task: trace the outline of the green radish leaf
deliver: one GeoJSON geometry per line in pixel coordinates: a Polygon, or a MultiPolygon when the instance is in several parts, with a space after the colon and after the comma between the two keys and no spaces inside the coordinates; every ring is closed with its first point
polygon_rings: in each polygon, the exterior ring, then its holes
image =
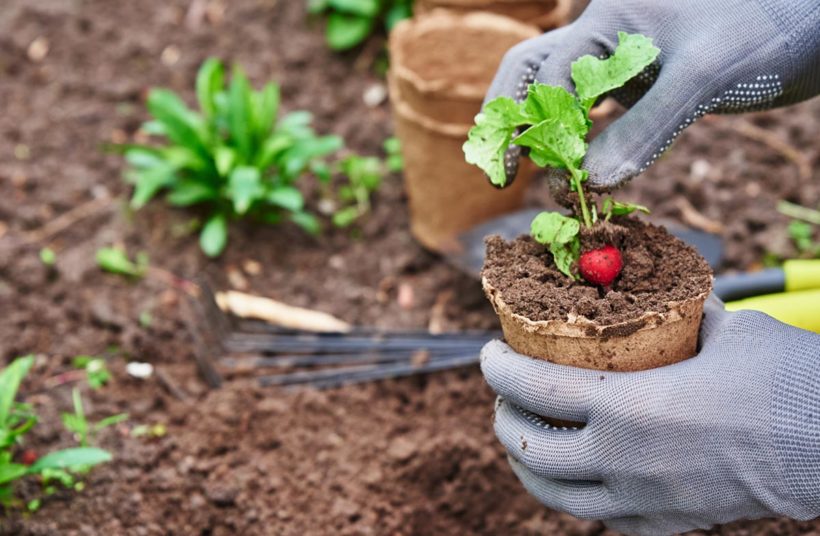
{"type": "Polygon", "coordinates": [[[306,212],[295,212],[290,215],[290,219],[307,233],[313,235],[318,235],[321,231],[321,225],[318,219],[313,214],[306,212]]]}
{"type": "Polygon", "coordinates": [[[348,15],[335,12],[329,13],[326,30],[326,41],[331,49],[339,51],[350,49],[358,45],[366,39],[373,29],[374,19],[368,16],[354,15],[348,15]]]}
{"type": "Polygon", "coordinates": [[[199,105],[205,117],[210,118],[214,116],[216,111],[215,96],[222,90],[224,83],[224,68],[221,62],[215,58],[208,58],[201,66],[198,72],[196,82],[196,92],[199,105]]]}
{"type": "Polygon", "coordinates": [[[535,240],[540,243],[545,245],[553,243],[566,244],[577,238],[580,228],[580,224],[578,220],[570,217],[564,216],[557,212],[541,212],[536,216],[531,225],[531,233],[535,240]]]}
{"type": "Polygon", "coordinates": [[[227,227],[227,220],[224,214],[215,214],[209,218],[202,230],[200,236],[200,247],[205,254],[210,257],[217,257],[222,253],[227,243],[228,230],[227,227]]]}
{"type": "Polygon", "coordinates": [[[24,476],[28,473],[28,466],[15,463],[10,463],[6,464],[0,464],[0,485],[16,480],[24,476]]]}
{"type": "Polygon", "coordinates": [[[111,247],[99,249],[96,253],[96,258],[98,266],[102,269],[111,273],[135,277],[141,277],[144,273],[146,267],[140,267],[129,259],[125,251],[119,248],[111,247]]]}
{"type": "Polygon", "coordinates": [[[219,175],[225,177],[229,176],[234,166],[237,162],[238,158],[237,152],[232,148],[225,146],[218,146],[215,150],[214,157],[216,168],[219,175]]]}
{"type": "Polygon", "coordinates": [[[307,12],[310,14],[318,14],[323,12],[328,9],[329,5],[329,0],[308,0],[307,5],[307,12]]]}
{"type": "Polygon", "coordinates": [[[333,214],[332,221],[335,226],[340,227],[347,227],[356,221],[360,215],[359,208],[355,206],[351,206],[340,210],[333,214]]]}
{"type": "Polygon", "coordinates": [[[242,166],[234,169],[229,178],[228,187],[228,194],[233,201],[234,209],[240,215],[246,213],[253,203],[262,197],[264,193],[259,169],[247,166],[242,166]]]}
{"type": "Polygon", "coordinates": [[[507,181],[504,162],[504,155],[510,144],[514,130],[519,126],[526,123],[526,119],[522,112],[521,107],[508,97],[499,97],[489,102],[475,119],[475,124],[468,133],[468,140],[464,143],[463,148],[467,162],[478,166],[486,173],[493,185],[500,187],[506,186],[507,181]]]}
{"type": "Polygon", "coordinates": [[[148,169],[165,165],[165,163],[159,151],[155,148],[139,146],[135,146],[125,150],[124,157],[128,163],[135,168],[140,169],[148,169]]]}
{"type": "Polygon", "coordinates": [[[587,147],[583,137],[567,127],[556,119],[547,119],[528,129],[513,140],[514,144],[531,148],[529,157],[538,165],[544,167],[548,166],[563,169],[577,168],[583,159],[587,147]]]}
{"type": "Polygon", "coordinates": [[[621,87],[652,63],[660,53],[660,49],[654,46],[651,38],[638,34],[628,34],[624,32],[618,32],[619,43],[614,52],[609,58],[603,60],[590,55],[582,56],[571,65],[572,76],[578,96],[586,111],[590,109],[597,98],[613,90],[621,87]]]}
{"type": "Polygon", "coordinates": [[[607,221],[612,215],[616,216],[627,215],[637,211],[643,212],[649,214],[650,212],[648,208],[642,205],[616,201],[611,197],[607,197],[602,204],[602,211],[606,216],[607,221]]]}
{"type": "Polygon", "coordinates": [[[522,111],[528,124],[536,125],[546,120],[553,120],[562,126],[564,130],[573,136],[583,139],[588,132],[589,127],[583,111],[575,97],[562,87],[546,85],[537,82],[529,86],[527,96],[522,105],[522,111]]]}
{"type": "Polygon", "coordinates": [[[188,108],[182,100],[173,92],[163,89],[152,89],[149,94],[147,102],[148,109],[157,121],[161,122],[168,138],[180,145],[187,147],[201,155],[208,157],[208,135],[202,117],[188,108]]]}
{"type": "Polygon", "coordinates": [[[97,422],[94,426],[94,431],[99,431],[107,427],[109,427],[124,421],[128,419],[129,415],[126,413],[121,413],[104,418],[97,422]]]}
{"type": "Polygon", "coordinates": [[[580,241],[578,236],[580,229],[580,223],[577,219],[565,216],[555,212],[541,212],[533,221],[531,225],[531,234],[537,242],[548,246],[552,254],[557,268],[566,275],[575,278],[571,271],[573,265],[578,259],[580,252],[580,241]]]}
{"type": "Polygon", "coordinates": [[[391,5],[385,14],[385,26],[388,32],[388,33],[401,21],[412,17],[412,8],[410,2],[398,2],[391,5]]]}
{"type": "Polygon", "coordinates": [[[0,372],[0,428],[5,427],[9,421],[9,417],[20,384],[34,363],[34,357],[30,355],[18,358],[0,372]]]}
{"type": "Polygon", "coordinates": [[[259,92],[254,94],[253,99],[253,103],[254,115],[253,115],[255,131],[257,140],[263,140],[269,136],[274,129],[280,101],[280,94],[279,87],[273,83],[269,83],[259,92]]]}
{"type": "Polygon", "coordinates": [[[329,6],[341,12],[354,15],[358,15],[366,17],[374,17],[378,14],[379,8],[379,0],[329,0],[329,6]]]}
{"type": "Polygon", "coordinates": [[[219,193],[214,189],[208,185],[192,180],[185,180],[177,182],[173,190],[166,197],[169,203],[175,206],[190,206],[199,203],[218,199],[219,193]]]}
{"type": "Polygon", "coordinates": [[[171,183],[174,178],[174,174],[173,169],[163,163],[163,165],[151,168],[139,170],[134,170],[127,174],[127,178],[134,183],[135,187],[131,198],[130,205],[134,210],[138,210],[144,206],[163,188],[171,183]]]}
{"type": "Polygon", "coordinates": [[[255,165],[261,169],[266,169],[273,164],[278,157],[286,150],[292,147],[294,143],[293,138],[287,134],[277,132],[269,137],[263,142],[261,150],[258,153],[255,165]]]}
{"type": "Polygon", "coordinates": [[[234,69],[229,89],[229,103],[228,116],[231,137],[243,162],[248,162],[251,155],[253,141],[252,136],[252,115],[251,90],[250,85],[243,71],[238,66],[234,69]]]}
{"type": "Polygon", "coordinates": [[[46,469],[70,469],[76,467],[88,467],[113,460],[111,454],[99,448],[87,447],[80,447],[66,449],[48,454],[40,458],[28,468],[28,474],[37,474],[46,469]]]}
{"type": "Polygon", "coordinates": [[[304,200],[300,191],[292,186],[280,186],[273,189],[267,194],[267,201],[276,206],[294,212],[298,212],[302,210],[304,205],[304,200]]]}

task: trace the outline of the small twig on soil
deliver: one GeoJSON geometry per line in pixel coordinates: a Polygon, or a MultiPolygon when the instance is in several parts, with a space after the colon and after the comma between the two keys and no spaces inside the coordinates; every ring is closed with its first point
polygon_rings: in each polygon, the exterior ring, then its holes
{"type": "Polygon", "coordinates": [[[676,207],[680,210],[681,216],[684,222],[693,227],[706,232],[715,234],[719,234],[723,232],[724,228],[723,224],[707,217],[701,213],[691,204],[687,198],[683,197],[679,197],[675,203],[676,207]]]}
{"type": "Polygon", "coordinates": [[[76,370],[72,370],[60,373],[55,376],[47,378],[43,383],[45,389],[48,390],[63,385],[80,381],[85,378],[86,372],[83,368],[76,370]]]}
{"type": "Polygon", "coordinates": [[[730,124],[734,130],[750,139],[764,144],[779,153],[797,167],[799,179],[802,183],[806,183],[810,181],[812,176],[812,166],[809,157],[797,149],[775,134],[769,131],[743,120],[739,120],[730,124]]]}
{"type": "Polygon", "coordinates": [[[179,400],[183,402],[188,400],[188,396],[186,392],[180,388],[178,384],[160,367],[155,367],[155,375],[160,385],[170,394],[179,400]]]}
{"type": "Polygon", "coordinates": [[[42,242],[82,220],[91,216],[100,211],[113,208],[112,198],[108,197],[101,197],[89,201],[78,206],[64,213],[42,226],[38,228],[23,234],[23,243],[28,244],[42,242]]]}
{"type": "Polygon", "coordinates": [[[806,207],[783,200],[778,203],[777,208],[778,212],[792,218],[799,219],[816,225],[820,225],[820,211],[806,207]]]}
{"type": "Polygon", "coordinates": [[[351,326],[347,323],[326,313],[292,306],[267,298],[234,291],[216,293],[216,299],[220,308],[242,318],[254,318],[263,320],[283,327],[314,332],[347,332],[351,330],[351,326]]]}

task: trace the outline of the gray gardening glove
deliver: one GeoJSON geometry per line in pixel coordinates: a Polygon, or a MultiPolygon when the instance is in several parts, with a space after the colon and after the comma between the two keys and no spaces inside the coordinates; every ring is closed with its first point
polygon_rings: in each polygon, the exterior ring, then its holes
{"type": "Polygon", "coordinates": [[[782,515],[804,520],[820,516],[820,335],[785,325],[761,313],[746,311],[728,314],[717,299],[709,298],[701,334],[702,349],[697,356],[677,364],[647,371],[630,373],[603,372],[558,365],[517,354],[501,341],[488,342],[482,353],[482,372],[499,397],[495,414],[495,432],[508,451],[511,466],[528,491],[546,506],[583,518],[604,520],[609,527],[633,535],[665,535],[737,520],[782,515]],[[582,429],[555,429],[536,415],[587,423],[582,429]]]}
{"type": "MultiPolygon", "coordinates": [[[[610,189],[642,172],[656,160],[682,130],[706,113],[727,113],[766,109],[806,100],[820,93],[820,0],[593,0],[580,18],[571,25],[521,43],[508,52],[499,68],[485,101],[502,95],[522,100],[532,80],[573,89],[570,73],[571,62],[584,55],[607,56],[617,45],[617,32],[640,33],[652,38],[661,51],[658,62],[613,95],[630,110],[592,141],[583,167],[590,172],[589,186],[597,190],[610,189]]],[[[513,148],[507,155],[508,185],[516,173],[520,148],[513,148]]]]}

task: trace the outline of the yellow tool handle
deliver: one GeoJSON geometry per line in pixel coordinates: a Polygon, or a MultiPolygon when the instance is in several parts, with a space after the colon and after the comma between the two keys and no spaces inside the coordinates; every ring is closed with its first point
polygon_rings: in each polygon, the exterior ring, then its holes
{"type": "Polygon", "coordinates": [[[820,260],[806,260],[797,259],[784,261],[783,268],[785,279],[785,290],[788,292],[820,288],[820,260]]]}
{"type": "Polygon", "coordinates": [[[809,290],[800,290],[793,292],[779,293],[753,297],[727,303],[725,308],[730,311],[735,311],[743,309],[749,309],[763,312],[782,322],[820,334],[820,288],[816,288],[809,290]]]}

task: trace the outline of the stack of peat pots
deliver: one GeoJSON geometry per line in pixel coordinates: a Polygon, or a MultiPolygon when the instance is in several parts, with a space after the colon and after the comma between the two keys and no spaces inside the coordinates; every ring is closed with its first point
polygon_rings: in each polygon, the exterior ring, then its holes
{"type": "Polygon", "coordinates": [[[541,34],[538,28],[501,15],[479,12],[466,14],[436,9],[400,23],[390,34],[391,69],[388,76],[396,135],[400,139],[405,163],[404,172],[411,213],[411,232],[422,245],[437,252],[453,249],[457,235],[481,222],[519,208],[530,177],[522,164],[517,181],[510,187],[500,191],[491,186],[479,168],[466,163],[461,149],[504,53],[517,43],[541,34]]]}

